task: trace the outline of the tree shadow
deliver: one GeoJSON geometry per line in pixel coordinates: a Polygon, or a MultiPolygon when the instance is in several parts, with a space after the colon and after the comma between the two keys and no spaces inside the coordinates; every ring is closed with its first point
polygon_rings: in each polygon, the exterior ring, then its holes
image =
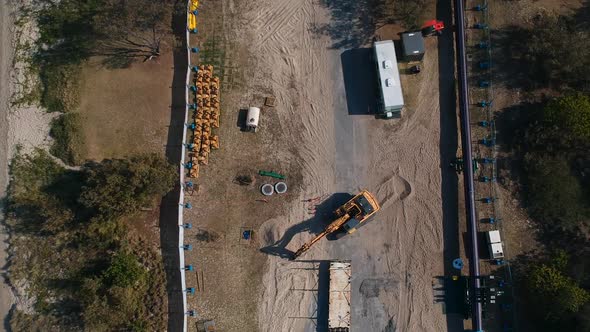
{"type": "Polygon", "coordinates": [[[504,27],[500,30],[493,30],[490,32],[491,40],[491,45],[493,48],[493,65],[490,69],[491,75],[496,83],[502,84],[509,88],[521,88],[530,89],[534,87],[537,81],[544,78],[538,76],[539,73],[533,72],[534,64],[529,61],[525,58],[526,50],[526,43],[522,40],[528,40],[532,36],[530,31],[518,26],[513,25],[504,27]],[[536,75],[536,79],[531,79],[531,75],[536,75]]]}
{"type": "Polygon", "coordinates": [[[311,28],[313,33],[328,36],[333,40],[332,49],[340,49],[357,48],[368,43],[374,35],[379,18],[383,16],[381,9],[384,3],[382,0],[320,0],[321,4],[330,11],[331,19],[330,23],[325,24],[311,28]]]}
{"type": "MultiPolygon", "coordinates": [[[[307,232],[315,236],[324,230],[335,218],[333,212],[340,206],[345,203],[353,197],[353,195],[346,193],[336,193],[315,206],[315,213],[308,219],[298,224],[292,226],[288,228],[280,239],[271,245],[261,248],[260,251],[270,255],[278,256],[282,258],[292,259],[294,256],[294,252],[286,248],[296,235],[303,232],[307,232]]],[[[325,237],[329,240],[334,240],[340,237],[337,236],[325,237]]]]}

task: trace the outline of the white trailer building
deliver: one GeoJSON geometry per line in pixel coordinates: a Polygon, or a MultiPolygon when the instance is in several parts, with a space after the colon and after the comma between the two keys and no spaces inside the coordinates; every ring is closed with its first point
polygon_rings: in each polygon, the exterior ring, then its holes
{"type": "Polygon", "coordinates": [[[376,61],[380,96],[378,104],[378,112],[385,118],[390,118],[399,117],[404,106],[404,101],[394,44],[392,40],[378,41],[374,43],[374,56],[376,61]]]}
{"type": "Polygon", "coordinates": [[[488,248],[489,246],[490,255],[492,259],[496,259],[503,258],[504,256],[502,243],[500,233],[497,229],[493,231],[488,231],[487,234],[488,248]]]}
{"type": "Polygon", "coordinates": [[[342,262],[335,261],[330,262],[329,273],[330,282],[329,289],[329,296],[328,329],[329,332],[347,332],[350,330],[351,318],[350,312],[351,276],[351,262],[342,262]]]}

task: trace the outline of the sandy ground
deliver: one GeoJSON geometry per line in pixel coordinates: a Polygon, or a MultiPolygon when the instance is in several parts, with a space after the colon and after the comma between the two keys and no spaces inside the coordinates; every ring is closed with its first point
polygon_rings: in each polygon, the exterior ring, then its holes
{"type": "MultiPolygon", "coordinates": [[[[438,61],[436,39],[429,39],[421,77],[403,76],[403,83],[412,87],[406,97],[410,103],[401,120],[382,121],[367,113],[374,98],[368,49],[347,50],[333,47],[337,40],[320,32],[322,26],[334,31],[333,13],[317,1],[263,0],[253,3],[226,0],[218,2],[225,33],[240,44],[231,46],[241,59],[228,56],[232,65],[242,61],[247,79],[242,87],[222,91],[222,149],[212,154],[210,164],[201,168],[200,191],[189,199],[196,208],[186,212],[186,220],[194,225],[185,237],[196,248],[187,254],[187,263],[196,264],[197,272],[187,274],[187,286],[200,285],[203,281],[199,269],[204,271],[205,287],[188,301],[202,319],[213,319],[222,331],[313,331],[326,322],[325,310],[318,305],[319,278],[316,265],[319,261],[338,259],[352,260],[352,331],[445,331],[447,327],[441,306],[434,304],[432,285],[433,277],[443,275],[443,241],[440,145],[440,116],[438,86],[438,61]],[[342,193],[355,193],[363,188],[375,193],[382,205],[382,211],[358,232],[337,241],[322,240],[297,262],[289,262],[280,255],[295,250],[330,221],[329,212],[342,202],[342,193]],[[270,198],[268,203],[257,203],[259,182],[271,180],[258,177],[255,187],[243,188],[229,182],[242,171],[251,174],[264,167],[287,173],[292,196],[270,198]],[[260,96],[270,93],[277,97],[277,107],[262,114],[263,128],[255,135],[241,134],[234,125],[239,107],[260,103],[260,96]],[[257,235],[250,244],[240,242],[240,226],[252,227],[257,235]],[[314,214],[306,200],[319,196],[324,198],[314,214]]],[[[206,18],[209,12],[205,6],[199,14],[206,18]]]]}
{"type": "MultiPolygon", "coordinates": [[[[337,241],[320,241],[302,260],[326,260],[341,259],[352,260],[352,330],[383,331],[441,331],[445,329],[445,320],[440,307],[433,306],[432,277],[442,274],[442,242],[440,181],[438,91],[431,83],[437,81],[436,47],[429,47],[424,70],[425,74],[415,88],[420,101],[408,108],[401,121],[385,122],[347,107],[347,99],[356,98],[348,94],[363,93],[362,89],[345,91],[345,72],[353,68],[344,68],[345,50],[330,48],[334,41],[327,37],[310,34],[310,26],[329,23],[329,13],[315,2],[272,1],[254,22],[256,53],[265,66],[274,69],[269,74],[280,103],[286,108],[280,115],[285,122],[297,114],[301,116],[301,146],[303,181],[302,200],[322,194],[353,193],[364,187],[376,194],[383,210],[367,225],[355,234],[337,241]],[[284,89],[293,78],[300,88],[297,93],[284,89]]],[[[293,289],[297,284],[314,282],[292,269],[281,257],[270,257],[265,275],[259,323],[261,331],[278,331],[315,330],[315,322],[288,318],[294,316],[313,317],[316,309],[313,296],[293,297],[293,289]]],[[[289,225],[288,220],[306,220],[305,208],[300,204],[291,209],[288,217],[268,221],[260,228],[269,244],[279,240],[289,225]]],[[[293,251],[312,236],[303,232],[294,236],[287,248],[293,251]]]]}
{"type": "MultiPolygon", "coordinates": [[[[21,93],[24,86],[34,86],[34,82],[31,82],[25,69],[26,63],[19,61],[13,61],[14,52],[18,44],[23,45],[34,40],[36,35],[36,30],[32,22],[27,22],[17,29],[13,24],[14,16],[13,7],[6,1],[0,1],[0,41],[2,45],[0,49],[0,199],[4,199],[6,194],[5,190],[8,183],[8,165],[18,146],[25,152],[29,152],[36,148],[48,148],[50,143],[49,132],[49,124],[56,114],[49,114],[36,105],[11,105],[12,95],[21,93]],[[20,38],[12,38],[18,34],[20,38]]],[[[4,228],[0,226],[0,236],[2,243],[2,248],[0,252],[0,262],[2,278],[2,283],[0,289],[0,313],[6,329],[7,323],[7,315],[14,303],[21,304],[15,297],[13,291],[6,282],[7,234],[4,233],[4,228]]],[[[25,0],[21,5],[27,5],[25,0]]]]}
{"type": "MultiPolygon", "coordinates": [[[[12,21],[10,16],[11,10],[7,1],[0,1],[0,43],[4,46],[0,48],[0,199],[4,199],[6,194],[6,187],[8,183],[8,118],[10,93],[9,89],[10,81],[10,71],[12,60],[12,34],[11,30],[12,21]]],[[[10,287],[5,281],[7,250],[7,237],[3,225],[0,225],[0,240],[1,244],[0,253],[0,272],[2,275],[2,280],[0,286],[0,318],[3,322],[2,326],[5,327],[5,320],[14,302],[13,294],[10,287]]],[[[0,220],[4,220],[3,211],[0,211],[0,220]]]]}

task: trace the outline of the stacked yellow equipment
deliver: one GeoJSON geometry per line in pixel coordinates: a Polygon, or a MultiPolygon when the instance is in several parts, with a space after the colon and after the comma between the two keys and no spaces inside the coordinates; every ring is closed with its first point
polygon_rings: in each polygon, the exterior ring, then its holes
{"type": "Polygon", "coordinates": [[[189,7],[188,28],[188,29],[192,31],[193,30],[197,27],[197,23],[196,16],[193,12],[198,9],[199,4],[198,0],[191,0],[189,7]]]}
{"type": "Polygon", "coordinates": [[[210,150],[219,148],[219,139],[217,135],[213,135],[212,129],[219,128],[220,115],[219,88],[219,78],[213,75],[213,65],[200,65],[196,74],[193,82],[196,87],[195,97],[196,101],[196,109],[194,113],[194,131],[192,151],[190,155],[191,159],[192,167],[189,172],[189,177],[196,178],[199,176],[199,165],[208,165],[210,150]]]}

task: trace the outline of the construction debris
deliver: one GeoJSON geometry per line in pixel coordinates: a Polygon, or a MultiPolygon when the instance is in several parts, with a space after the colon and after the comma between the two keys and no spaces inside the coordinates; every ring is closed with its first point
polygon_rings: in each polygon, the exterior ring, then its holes
{"type": "Polygon", "coordinates": [[[283,179],[287,178],[285,176],[275,172],[271,171],[269,171],[259,170],[259,175],[263,176],[267,176],[279,179],[283,179]]]}
{"type": "Polygon", "coordinates": [[[268,96],[270,97],[266,97],[265,100],[264,105],[269,107],[273,107],[275,106],[276,98],[273,96],[268,96]]]}

